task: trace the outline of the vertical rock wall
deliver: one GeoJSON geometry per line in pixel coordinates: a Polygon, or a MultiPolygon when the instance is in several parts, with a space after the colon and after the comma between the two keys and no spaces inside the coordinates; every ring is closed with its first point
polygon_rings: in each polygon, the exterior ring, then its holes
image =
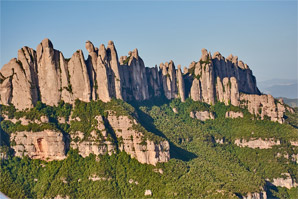
{"type": "Polygon", "coordinates": [[[195,101],[202,101],[212,105],[217,101],[236,106],[241,105],[240,93],[245,93],[241,99],[248,101],[247,105],[251,113],[260,114],[262,118],[267,115],[274,121],[283,122],[283,116],[285,109],[284,104],[274,105],[270,96],[261,94],[256,85],[256,80],[248,66],[236,56],[230,55],[225,59],[218,51],[212,55],[206,49],[202,49],[202,54],[198,62],[192,62],[187,70],[185,67],[183,75],[180,67],[176,68],[173,61],[160,64],[159,68],[146,68],[144,63],[136,49],[127,56],[122,56],[119,61],[114,42],[109,41],[107,48],[102,44],[98,50],[90,41],[86,41],[86,48],[89,54],[86,61],[81,50],[76,51],[70,59],[65,59],[62,53],[54,49],[53,45],[49,39],[44,39],[37,47],[36,53],[32,48],[24,47],[18,51],[18,59],[13,59],[1,69],[0,78],[1,82],[0,87],[1,104],[7,105],[11,103],[15,105],[17,109],[26,109],[34,106],[38,100],[49,105],[57,105],[60,100],[73,104],[77,98],[83,101],[100,100],[107,102],[114,98],[130,101],[134,100],[139,101],[146,100],[164,95],[168,99],[180,98],[183,102],[188,96],[195,101]],[[262,106],[249,104],[256,104],[260,102],[262,106]],[[261,108],[261,113],[255,110],[261,108]]]}

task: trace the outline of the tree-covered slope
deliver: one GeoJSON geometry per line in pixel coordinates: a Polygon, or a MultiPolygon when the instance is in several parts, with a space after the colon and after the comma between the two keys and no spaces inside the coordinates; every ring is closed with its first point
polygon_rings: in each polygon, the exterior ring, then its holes
{"type": "Polygon", "coordinates": [[[19,112],[10,107],[1,107],[7,114],[25,116],[34,120],[40,113],[49,117],[49,123],[30,127],[19,124],[10,123],[6,120],[1,121],[1,149],[6,151],[9,144],[9,136],[12,132],[25,129],[36,131],[49,128],[57,129],[68,135],[73,129],[82,131],[87,134],[91,132],[92,128],[93,117],[98,114],[105,115],[104,110],[109,109],[115,110],[119,115],[127,114],[138,120],[143,131],[153,138],[169,140],[171,160],[165,163],[159,163],[155,166],[140,163],[124,152],[119,151],[111,155],[94,155],[84,158],[79,155],[77,150],[70,149],[67,153],[67,159],[49,162],[9,156],[7,159],[1,159],[0,175],[0,191],[12,198],[52,198],[57,196],[75,198],[139,198],[144,197],[167,198],[236,198],[245,196],[249,193],[258,193],[265,189],[269,198],[275,197],[284,198],[298,198],[297,188],[290,189],[267,185],[274,180],[282,177],[284,173],[289,173],[294,181],[298,181],[298,169],[297,162],[292,160],[292,155],[298,154],[298,146],[291,145],[291,141],[298,141],[298,133],[293,121],[298,118],[293,114],[287,113],[288,123],[281,124],[267,120],[261,120],[244,109],[219,103],[210,105],[188,99],[183,104],[179,99],[170,101],[159,99],[145,102],[128,104],[124,102],[114,101],[108,104],[97,102],[83,103],[77,102],[75,108],[69,105],[61,103],[58,107],[51,107],[41,104],[30,110],[19,112]],[[267,149],[240,147],[235,144],[235,140],[239,139],[248,140],[252,138],[280,140],[280,144],[267,149]],[[213,113],[216,118],[204,121],[190,117],[190,111],[208,111],[213,113]],[[76,117],[82,118],[81,122],[72,121],[71,125],[58,123],[58,117],[70,117],[71,112],[76,117]],[[225,117],[227,111],[243,112],[244,118],[229,119],[225,117]],[[144,196],[146,190],[151,190],[153,196],[144,196]]]}

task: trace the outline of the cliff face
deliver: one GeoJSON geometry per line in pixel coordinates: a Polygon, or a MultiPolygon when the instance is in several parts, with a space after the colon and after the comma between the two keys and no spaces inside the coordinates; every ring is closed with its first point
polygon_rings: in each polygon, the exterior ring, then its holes
{"type": "Polygon", "coordinates": [[[61,160],[67,157],[65,154],[66,150],[65,141],[62,133],[50,130],[45,130],[38,132],[29,132],[25,131],[13,133],[10,137],[12,147],[15,151],[15,155],[19,157],[29,155],[27,156],[33,159],[52,160],[61,160]]]}
{"type": "MultiPolygon", "coordinates": [[[[140,124],[132,116],[124,115],[119,115],[116,111],[107,110],[107,116],[96,115],[92,121],[93,130],[90,133],[72,129],[73,126],[82,126],[84,122],[78,117],[72,118],[68,121],[64,121],[60,120],[60,123],[69,124],[71,130],[67,133],[63,133],[59,130],[53,130],[47,129],[40,131],[16,131],[10,134],[10,145],[14,152],[14,155],[20,157],[27,156],[33,159],[40,159],[48,161],[66,159],[68,149],[76,149],[82,157],[86,157],[91,154],[98,155],[111,155],[120,151],[124,151],[132,157],[144,164],[150,164],[155,165],[159,162],[167,162],[170,158],[170,147],[168,141],[149,132],[142,128],[140,124]]],[[[35,121],[30,121],[24,118],[9,118],[4,114],[2,119],[15,123],[20,123],[25,127],[34,124],[44,124],[49,122],[43,116],[39,119],[35,119],[35,121]]]]}
{"type": "Polygon", "coordinates": [[[157,143],[147,138],[144,133],[133,127],[138,125],[137,121],[131,119],[127,116],[121,116],[117,117],[114,112],[109,112],[108,119],[107,117],[109,123],[114,130],[119,141],[120,139],[119,145],[119,149],[131,155],[131,157],[136,158],[139,162],[144,163],[156,165],[156,163],[161,162],[165,162],[169,161],[170,157],[169,150],[169,143],[166,141],[157,141],[157,143]]]}
{"type": "Polygon", "coordinates": [[[180,98],[183,102],[188,96],[195,101],[202,101],[212,105],[217,101],[236,106],[247,107],[252,114],[258,115],[263,119],[266,115],[273,121],[282,123],[285,110],[284,104],[275,102],[271,95],[261,95],[256,84],[256,80],[248,66],[236,56],[231,55],[225,58],[218,52],[212,54],[203,48],[199,62],[192,62],[189,67],[185,69],[183,75],[180,64],[177,70],[173,61],[160,64],[159,68],[146,68],[144,63],[136,49],[127,56],[122,56],[118,61],[118,55],[114,43],[109,41],[106,49],[103,44],[97,49],[90,41],[86,41],[86,48],[89,54],[86,61],[81,50],[76,51],[70,59],[65,59],[62,53],[54,48],[50,40],[44,39],[37,47],[36,51],[28,47],[24,47],[18,51],[18,59],[13,59],[2,67],[0,77],[1,81],[0,88],[1,104],[7,105],[12,103],[18,109],[32,108],[38,100],[48,105],[57,105],[62,100],[71,104],[77,99],[87,102],[91,100],[100,100],[107,102],[114,98],[130,101],[134,100],[139,101],[164,96],[168,99],[180,98]]]}

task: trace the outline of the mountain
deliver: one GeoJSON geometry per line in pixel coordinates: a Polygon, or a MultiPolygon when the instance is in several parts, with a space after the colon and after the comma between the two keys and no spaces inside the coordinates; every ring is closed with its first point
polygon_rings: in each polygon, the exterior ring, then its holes
{"type": "Polygon", "coordinates": [[[283,97],[282,99],[283,99],[285,103],[292,107],[298,107],[298,99],[291,99],[283,97]]]}
{"type": "Polygon", "coordinates": [[[262,81],[258,83],[258,86],[263,93],[270,94],[275,97],[278,98],[278,97],[293,98],[298,98],[298,80],[292,79],[294,80],[288,79],[271,79],[273,80],[262,81]]]}
{"type": "Polygon", "coordinates": [[[18,58],[11,59],[9,63],[5,64],[0,71],[1,83],[0,88],[1,104],[6,105],[12,104],[18,109],[32,108],[39,101],[51,106],[56,105],[61,101],[72,104],[78,99],[87,102],[94,100],[101,100],[108,103],[112,98],[128,101],[141,101],[164,96],[168,99],[180,98],[182,102],[188,97],[196,101],[202,101],[212,105],[217,101],[236,106],[247,106],[250,112],[262,117],[267,116],[273,121],[283,122],[284,106],[269,95],[262,95],[256,85],[256,80],[248,66],[236,56],[230,55],[225,59],[218,51],[212,55],[206,49],[202,49],[202,55],[198,62],[192,62],[189,67],[182,73],[180,65],[176,68],[173,61],[160,64],[159,68],[147,68],[140,57],[137,49],[120,58],[119,62],[115,44],[110,40],[106,48],[102,43],[98,49],[89,41],[86,42],[86,49],[90,52],[86,61],[81,50],[77,50],[70,59],[65,59],[62,53],[54,48],[52,42],[48,39],[44,39],[35,49],[24,47],[18,51],[18,58]]]}
{"type": "Polygon", "coordinates": [[[203,48],[200,60],[192,62],[182,73],[180,65],[176,68],[173,61],[161,63],[159,67],[147,68],[136,49],[119,58],[113,41],[109,41],[107,47],[102,44],[98,49],[89,41],[85,42],[89,54],[86,60],[81,50],[76,51],[68,60],[61,52],[55,49],[50,39],[44,39],[35,49],[24,47],[18,51],[18,58],[11,59],[0,71],[1,129],[0,156],[2,161],[0,167],[0,191],[12,198],[137,198],[145,197],[166,198],[265,198],[282,197],[297,198],[298,161],[297,111],[280,100],[275,99],[270,95],[261,94],[256,85],[256,80],[248,66],[236,56],[231,55],[225,58],[218,52],[212,54],[203,48]]]}

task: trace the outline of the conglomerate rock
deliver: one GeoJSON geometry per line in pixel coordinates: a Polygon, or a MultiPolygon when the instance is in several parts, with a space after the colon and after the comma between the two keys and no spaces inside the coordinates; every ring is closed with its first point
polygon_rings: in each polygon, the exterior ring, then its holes
{"type": "Polygon", "coordinates": [[[202,49],[202,54],[198,62],[193,62],[182,73],[180,65],[176,68],[173,61],[161,63],[159,67],[150,68],[146,67],[137,49],[129,52],[127,56],[122,56],[119,62],[117,52],[113,41],[108,42],[107,49],[102,43],[98,49],[88,40],[85,45],[89,55],[86,61],[81,50],[76,51],[70,59],[65,59],[62,53],[54,48],[52,42],[48,39],[44,39],[37,47],[36,51],[28,47],[24,47],[18,51],[18,58],[10,60],[10,62],[4,65],[0,71],[0,88],[1,104],[6,105],[12,104],[18,109],[32,108],[38,100],[48,105],[56,105],[62,100],[68,103],[73,103],[77,99],[87,102],[91,100],[100,100],[107,102],[114,98],[129,101],[141,101],[164,96],[168,99],[180,98],[183,103],[187,98],[212,104],[222,102],[226,105],[240,106],[248,109],[250,113],[254,114],[263,119],[267,116],[273,121],[284,123],[284,114],[286,110],[292,112],[291,108],[285,106],[282,101],[275,101],[271,95],[262,95],[256,86],[256,80],[248,66],[236,56],[230,55],[225,59],[218,51],[212,55],[206,49],[202,49]]]}

